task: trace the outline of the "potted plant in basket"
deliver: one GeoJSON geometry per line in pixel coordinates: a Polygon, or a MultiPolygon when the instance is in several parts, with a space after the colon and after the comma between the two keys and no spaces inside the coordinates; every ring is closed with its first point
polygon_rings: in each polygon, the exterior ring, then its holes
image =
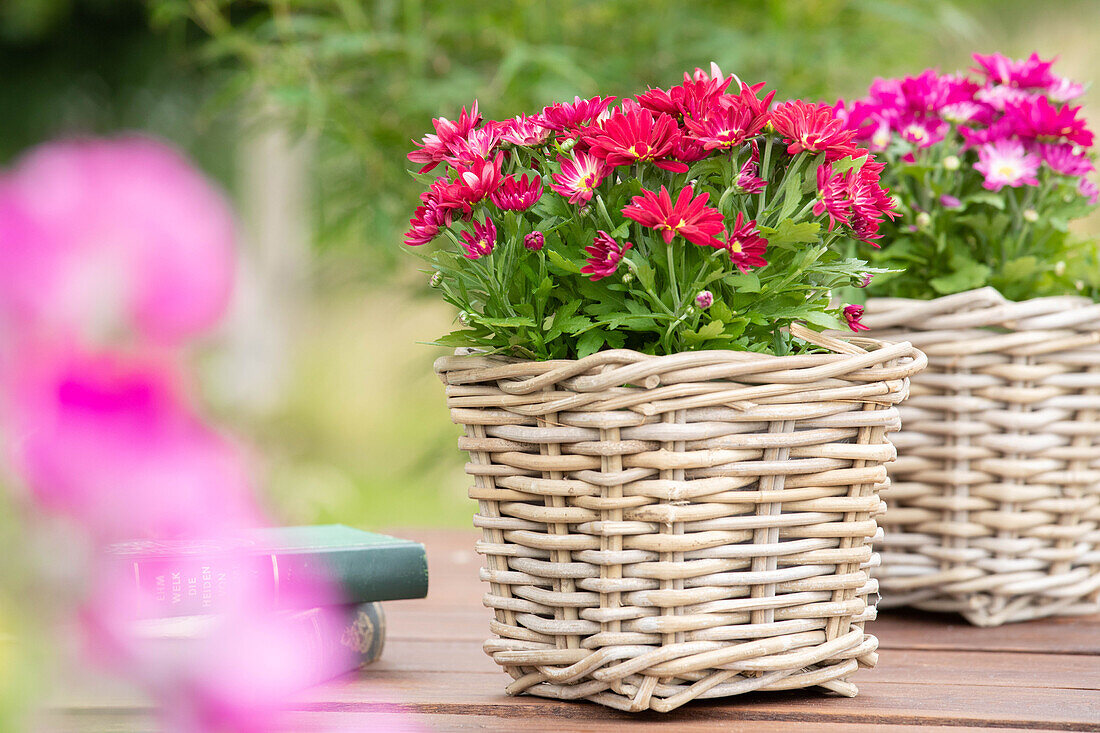
{"type": "Polygon", "coordinates": [[[876,275],[867,288],[867,324],[878,339],[907,339],[929,354],[930,368],[914,382],[914,396],[901,411],[906,429],[895,438],[903,457],[892,467],[881,578],[885,603],[960,612],[977,625],[993,625],[1043,616],[1100,611],[1100,397],[1100,304],[1100,266],[1095,243],[1076,238],[1067,225],[1096,206],[1099,191],[1092,181],[1094,137],[1073,100],[1082,93],[1081,85],[1054,74],[1051,63],[1034,55],[1018,62],[996,54],[974,56],[977,66],[968,73],[941,75],[933,69],[905,79],[875,80],[867,97],[837,108],[857,137],[891,162],[885,178],[899,200],[899,218],[884,224],[890,246],[871,254],[872,262],[893,272],[876,275]]]}
{"type": "Polygon", "coordinates": [[[618,101],[606,96],[550,105],[535,115],[483,122],[476,103],[453,121],[441,119],[410,155],[427,187],[405,242],[424,246],[434,288],[460,311],[460,328],[439,340],[462,353],[436,361],[454,421],[461,423],[484,537],[486,603],[496,611],[486,651],[516,679],[507,690],[560,698],[585,698],[626,710],[670,710],[694,698],[817,685],[854,695],[847,678],[859,664],[873,665],[877,641],[863,632],[874,587],[867,574],[885,464],[895,456],[885,434],[898,428],[896,407],[924,356],[907,344],[887,345],[864,338],[836,339],[816,333],[830,327],[861,328],[858,308],[833,304],[831,292],[865,279],[868,264],[842,254],[851,238],[872,243],[894,204],[879,181],[882,165],[857,145],[829,106],[793,101],[770,108],[773,96],[713,69],[685,75],[683,84],[618,101]]]}

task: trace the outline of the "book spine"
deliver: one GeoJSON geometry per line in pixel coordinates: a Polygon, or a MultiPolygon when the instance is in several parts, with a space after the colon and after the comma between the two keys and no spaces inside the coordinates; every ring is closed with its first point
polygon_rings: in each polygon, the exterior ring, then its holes
{"type": "Polygon", "coordinates": [[[341,601],[348,604],[425,597],[428,588],[426,558],[423,546],[415,543],[403,543],[365,548],[241,555],[156,557],[127,559],[128,570],[138,588],[150,602],[149,614],[153,616],[189,616],[215,613],[237,603],[240,595],[246,592],[274,608],[288,609],[309,601],[310,591],[329,583],[337,585],[341,601]]]}
{"type": "Polygon", "coordinates": [[[372,602],[349,606],[316,608],[286,613],[287,632],[306,642],[309,651],[302,657],[311,661],[310,680],[316,684],[355,670],[380,658],[384,647],[385,635],[385,617],[380,603],[372,602]]]}

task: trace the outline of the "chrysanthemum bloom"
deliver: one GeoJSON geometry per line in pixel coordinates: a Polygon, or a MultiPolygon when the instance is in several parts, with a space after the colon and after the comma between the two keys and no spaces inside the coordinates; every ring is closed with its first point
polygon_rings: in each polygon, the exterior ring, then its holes
{"type": "Polygon", "coordinates": [[[1027,152],[1022,143],[1016,140],[1003,140],[981,146],[978,150],[979,162],[973,167],[984,176],[983,187],[993,191],[999,191],[1003,186],[1019,187],[1023,185],[1038,186],[1038,181],[1036,176],[1041,160],[1036,156],[1027,152]]]}
{"type": "Polygon", "coordinates": [[[675,172],[684,172],[689,168],[684,163],[670,159],[680,133],[675,120],[667,114],[656,114],[634,104],[617,109],[606,120],[582,133],[582,140],[588,144],[590,153],[612,167],[640,162],[651,162],[659,168],[675,172]]]}
{"type": "Polygon", "coordinates": [[[602,98],[598,96],[588,99],[582,99],[577,95],[572,103],[556,103],[544,108],[539,117],[539,123],[550,130],[558,132],[571,132],[588,126],[598,121],[606,112],[610,104],[614,101],[615,97],[602,98]]]}
{"type": "Polygon", "coordinates": [[[677,160],[687,163],[692,163],[705,158],[709,155],[711,151],[707,150],[701,143],[684,134],[680,134],[677,138],[676,144],[672,151],[672,157],[677,160]]]}
{"type": "Polygon", "coordinates": [[[851,202],[848,197],[848,180],[853,172],[850,170],[845,173],[832,174],[831,164],[825,163],[817,168],[817,182],[818,194],[812,210],[815,216],[820,216],[827,213],[829,217],[829,231],[831,231],[837,222],[845,225],[849,224],[851,213],[851,202]]]}
{"type": "Polygon", "coordinates": [[[1054,171],[1065,176],[1078,176],[1085,175],[1093,171],[1095,167],[1083,149],[1070,144],[1063,144],[1051,145],[1039,145],[1039,151],[1043,161],[1054,171]]]}
{"type": "Polygon", "coordinates": [[[422,164],[421,173],[427,172],[443,161],[450,152],[450,148],[457,140],[466,138],[477,126],[482,119],[478,111],[478,104],[475,99],[468,114],[464,106],[457,121],[451,121],[444,118],[437,118],[432,120],[436,133],[424,136],[420,142],[412,141],[420,147],[407,154],[407,158],[412,162],[422,164]]]}
{"type": "Polygon", "coordinates": [[[465,250],[465,257],[475,260],[491,254],[496,242],[496,228],[491,218],[486,217],[484,223],[473,221],[473,232],[461,232],[462,245],[465,250]]]}
{"type": "Polygon", "coordinates": [[[581,272],[587,275],[594,281],[598,281],[615,273],[627,250],[632,249],[632,243],[628,242],[621,245],[603,230],[599,230],[593,240],[593,244],[585,248],[585,252],[589,255],[586,260],[587,264],[581,268],[581,272]]]}
{"type": "Polygon", "coordinates": [[[1077,189],[1079,194],[1086,198],[1090,205],[1095,205],[1100,199],[1100,187],[1094,182],[1083,176],[1079,179],[1077,189]]]}
{"type": "Polygon", "coordinates": [[[770,121],[776,132],[788,141],[787,153],[793,155],[805,151],[816,153],[824,152],[829,162],[855,153],[857,149],[853,143],[854,131],[847,129],[842,121],[836,117],[832,108],[822,104],[811,104],[798,99],[780,105],[770,113],[770,121]]]}
{"type": "Polygon", "coordinates": [[[723,217],[717,209],[706,206],[710,194],[704,193],[694,197],[693,187],[688,186],[681,190],[674,205],[667,190],[663,185],[658,193],[643,189],[641,195],[633,197],[631,203],[622,209],[623,215],[638,222],[644,226],[659,230],[667,245],[677,234],[698,245],[718,247],[724,246],[716,237],[723,231],[723,217]]]}
{"type": "Polygon", "coordinates": [[[520,115],[511,119],[495,123],[497,129],[500,133],[502,142],[509,143],[521,147],[533,147],[543,144],[551,134],[551,130],[541,123],[541,117],[537,115],[533,116],[520,115]]]}
{"type": "Polygon", "coordinates": [[[758,142],[754,140],[751,144],[751,152],[750,156],[742,166],[739,171],[735,184],[744,194],[756,194],[763,190],[766,186],[768,182],[758,177],[759,161],[758,142]]]}
{"type": "Polygon", "coordinates": [[[174,148],[149,138],[126,137],[117,139],[52,142],[36,148],[0,176],[0,327],[77,334],[94,339],[109,334],[173,344],[207,330],[220,320],[229,304],[236,267],[234,218],[224,195],[174,148]]]}
{"type": "Polygon", "coordinates": [[[1018,103],[1032,97],[1032,93],[1022,89],[1004,85],[992,85],[978,90],[975,95],[975,99],[979,102],[998,112],[1004,112],[1009,103],[1018,103]]]}
{"type": "Polygon", "coordinates": [[[1084,86],[1067,78],[1059,77],[1047,87],[1045,91],[1048,97],[1057,103],[1062,104],[1080,97],[1084,92],[1084,86]]]}
{"type": "Polygon", "coordinates": [[[1094,135],[1086,126],[1086,120],[1078,117],[1081,107],[1056,107],[1046,97],[1040,96],[1036,98],[1029,98],[1016,103],[1007,103],[1005,111],[1006,119],[1010,122],[1015,133],[1022,138],[1029,138],[1044,142],[1058,142],[1063,141],[1089,147],[1093,144],[1094,135]]]}
{"type": "Polygon", "coordinates": [[[734,224],[725,241],[720,245],[729,251],[731,261],[742,273],[746,272],[751,268],[764,267],[768,263],[764,256],[769,241],[758,232],[755,220],[745,221],[743,213],[738,211],[734,224]]]}
{"type": "Polygon", "coordinates": [[[429,243],[439,234],[443,227],[447,226],[445,212],[436,205],[426,203],[416,208],[414,215],[409,221],[411,227],[405,235],[404,242],[407,246],[419,246],[429,243]]]}
{"type": "Polygon", "coordinates": [[[903,122],[898,133],[903,139],[919,148],[925,148],[930,147],[944,140],[950,128],[946,121],[930,118],[912,118],[903,122]]]}
{"type": "Polygon", "coordinates": [[[702,143],[707,150],[738,147],[746,140],[759,134],[766,122],[766,116],[756,116],[749,107],[736,103],[723,103],[714,106],[703,119],[685,118],[685,124],[695,139],[702,143]]]}
{"type": "Polygon", "coordinates": [[[501,168],[503,160],[503,152],[499,152],[492,160],[476,160],[469,167],[463,166],[458,167],[455,181],[458,185],[456,192],[459,204],[463,210],[466,217],[470,216],[472,205],[481,201],[497,190],[503,179],[501,168]]]}
{"type": "Polygon", "coordinates": [[[461,138],[456,138],[454,142],[448,146],[448,154],[445,158],[446,162],[455,167],[473,165],[476,161],[489,159],[499,144],[501,137],[500,132],[493,127],[484,127],[471,131],[467,137],[461,138]]]}
{"type": "Polygon", "coordinates": [[[710,307],[713,303],[713,294],[707,290],[703,290],[698,293],[695,298],[695,304],[699,309],[704,310],[710,307]]]}
{"type": "Polygon", "coordinates": [[[571,157],[558,157],[561,171],[551,175],[555,184],[550,184],[550,188],[568,199],[571,204],[585,204],[592,199],[594,189],[604,181],[611,171],[602,160],[585,152],[575,151],[571,157]]]}
{"type": "Polygon", "coordinates": [[[531,251],[539,251],[543,248],[545,243],[544,234],[540,231],[536,230],[529,233],[524,237],[524,244],[525,248],[531,251]]]}
{"type": "Polygon", "coordinates": [[[851,216],[848,223],[858,238],[877,247],[874,241],[882,236],[877,233],[883,218],[895,219],[898,215],[896,210],[897,202],[880,183],[881,174],[885,166],[868,155],[858,170],[850,171],[846,179],[848,199],[851,205],[851,216]]]}
{"type": "Polygon", "coordinates": [[[1026,89],[1045,89],[1058,80],[1051,70],[1053,61],[1044,61],[1034,52],[1026,59],[1019,61],[1014,60],[997,53],[989,55],[976,54],[972,56],[979,66],[972,70],[983,74],[993,83],[1026,89]]]}
{"type": "Polygon", "coordinates": [[[543,193],[543,189],[541,176],[535,175],[532,180],[528,181],[528,176],[525,172],[518,180],[511,174],[505,177],[498,188],[490,196],[491,201],[500,208],[506,210],[524,210],[529,208],[540,199],[543,193]]]}
{"type": "Polygon", "coordinates": [[[844,317],[850,330],[857,333],[861,331],[871,330],[860,321],[864,313],[864,307],[852,304],[844,307],[843,312],[844,317]]]}
{"type": "Polygon", "coordinates": [[[703,115],[725,91],[733,79],[733,76],[727,78],[698,76],[694,77],[685,72],[683,84],[667,89],[651,88],[646,92],[636,97],[638,104],[656,113],[662,113],[674,116],[681,116],[686,119],[703,115]]]}

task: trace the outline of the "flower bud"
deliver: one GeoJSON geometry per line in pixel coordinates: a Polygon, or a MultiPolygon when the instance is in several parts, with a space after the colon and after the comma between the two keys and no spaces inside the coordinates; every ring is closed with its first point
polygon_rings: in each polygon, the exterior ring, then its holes
{"type": "Polygon", "coordinates": [[[1084,282],[1081,280],[1077,280],[1074,284],[1075,288],[1079,291],[1083,291],[1085,286],[1084,282]]]}
{"type": "Polygon", "coordinates": [[[470,314],[465,311],[459,311],[458,318],[461,323],[466,326],[469,326],[471,321],[470,314]]]}
{"type": "Polygon", "coordinates": [[[702,310],[709,308],[712,304],[714,299],[712,294],[709,290],[704,290],[699,292],[695,298],[695,304],[702,310]]]}
{"type": "Polygon", "coordinates": [[[442,273],[437,271],[432,274],[429,280],[429,285],[434,288],[438,287],[441,283],[443,278],[442,273]]]}
{"type": "Polygon", "coordinates": [[[949,155],[943,159],[942,164],[945,170],[952,171],[957,171],[960,167],[960,161],[958,157],[953,155],[949,155]]]}
{"type": "Polygon", "coordinates": [[[939,200],[941,206],[947,209],[956,209],[962,207],[962,202],[956,197],[944,193],[939,200]]]}
{"type": "Polygon", "coordinates": [[[622,282],[625,284],[630,284],[634,279],[634,275],[630,271],[626,271],[622,276],[622,282]]]}
{"type": "Polygon", "coordinates": [[[545,242],[543,232],[535,230],[529,233],[524,238],[524,244],[525,248],[531,251],[538,251],[542,249],[545,242]]]}
{"type": "Polygon", "coordinates": [[[863,288],[868,287],[871,282],[873,277],[872,273],[864,273],[861,278],[859,283],[856,287],[863,288]]]}
{"type": "Polygon", "coordinates": [[[1055,264],[1054,272],[1057,276],[1061,276],[1065,273],[1066,269],[1066,265],[1065,261],[1061,260],[1055,264]]]}
{"type": "Polygon", "coordinates": [[[917,215],[916,220],[916,225],[918,229],[924,229],[928,228],[931,224],[931,216],[926,212],[922,212],[917,215]]]}
{"type": "Polygon", "coordinates": [[[569,152],[575,145],[578,139],[579,138],[570,138],[560,144],[560,147],[563,152],[569,152]]]}
{"type": "Polygon", "coordinates": [[[1028,208],[1030,209],[1026,209],[1022,212],[1022,216],[1025,221],[1033,223],[1039,220],[1038,212],[1034,209],[1028,208]]]}

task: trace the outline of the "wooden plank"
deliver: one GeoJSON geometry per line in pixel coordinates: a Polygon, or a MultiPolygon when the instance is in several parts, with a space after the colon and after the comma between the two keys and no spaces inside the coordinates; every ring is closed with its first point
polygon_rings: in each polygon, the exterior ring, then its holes
{"type": "MultiPolygon", "coordinates": [[[[865,681],[907,683],[918,685],[939,685],[968,684],[977,686],[1058,687],[1069,689],[1100,690],[1100,660],[1082,655],[932,651],[920,650],[892,650],[881,654],[878,666],[872,670],[860,670],[854,680],[858,685],[865,681]]],[[[510,678],[482,651],[480,641],[389,640],[382,659],[360,673],[368,679],[374,670],[475,672],[499,674],[499,684],[504,685],[510,678]]]]}
{"type": "Polygon", "coordinates": [[[630,715],[587,702],[560,702],[525,696],[510,698],[503,695],[499,676],[479,673],[376,670],[371,676],[342,681],[315,690],[292,703],[293,710],[368,712],[388,703],[423,712],[486,715],[521,718],[533,716],[593,720],[686,721],[757,720],[914,725],[947,725],[961,723],[983,727],[1043,727],[1060,730],[1096,730],[1100,715],[1100,697],[1093,690],[1043,689],[965,685],[939,686],[863,681],[859,697],[839,698],[810,691],[757,693],[719,701],[696,701],[664,717],[652,712],[630,715]]]}

